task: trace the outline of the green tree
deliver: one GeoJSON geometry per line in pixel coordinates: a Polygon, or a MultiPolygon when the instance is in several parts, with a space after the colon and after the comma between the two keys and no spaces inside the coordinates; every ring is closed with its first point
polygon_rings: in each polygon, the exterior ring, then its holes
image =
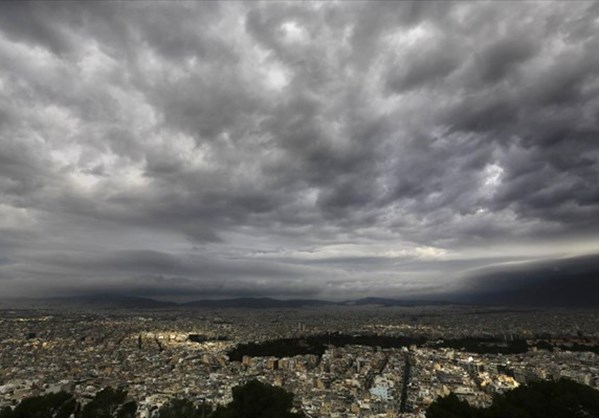
{"type": "Polygon", "coordinates": [[[186,399],[171,399],[170,401],[161,407],[158,411],[157,418],[206,418],[210,415],[211,409],[208,405],[202,405],[197,407],[190,401],[186,399]]]}
{"type": "Polygon", "coordinates": [[[292,413],[291,409],[293,405],[293,395],[281,388],[265,384],[256,380],[252,380],[244,385],[233,388],[233,401],[225,406],[219,406],[210,418],[304,418],[303,413],[292,413]]]}
{"type": "Polygon", "coordinates": [[[110,387],[108,387],[97,393],[93,399],[83,407],[81,414],[81,418],[134,418],[137,407],[135,401],[127,399],[127,392],[119,389],[116,390],[110,387]]]}
{"type": "Polygon", "coordinates": [[[76,408],[77,402],[71,394],[61,391],[61,392],[26,398],[24,399],[12,410],[8,408],[3,409],[0,413],[0,418],[69,418],[74,412],[76,408]]]}
{"type": "Polygon", "coordinates": [[[462,401],[453,393],[445,397],[440,398],[430,405],[426,413],[426,418],[474,418],[478,417],[477,410],[470,407],[466,401],[462,401]]]}
{"type": "Polygon", "coordinates": [[[7,407],[2,408],[0,411],[0,418],[13,418],[13,413],[11,408],[7,406],[7,407]]]}
{"type": "Polygon", "coordinates": [[[494,397],[493,403],[489,408],[481,409],[470,407],[467,402],[461,401],[453,394],[437,400],[431,404],[426,413],[426,418],[565,418],[582,418],[599,417],[599,391],[587,386],[568,380],[563,379],[556,382],[546,381],[534,382],[494,397]]]}

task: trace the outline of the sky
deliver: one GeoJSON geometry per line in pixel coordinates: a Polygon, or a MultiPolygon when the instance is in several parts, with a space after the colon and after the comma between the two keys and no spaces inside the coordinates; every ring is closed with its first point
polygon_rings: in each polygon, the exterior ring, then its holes
{"type": "Polygon", "coordinates": [[[480,279],[495,284],[507,270],[511,281],[526,280],[514,272],[580,260],[580,266],[598,265],[587,261],[599,252],[599,3],[593,2],[175,2],[18,2],[0,2],[0,292],[6,297],[38,297],[112,292],[177,300],[247,296],[336,299],[382,296],[403,298],[436,297],[470,288],[480,279]]]}

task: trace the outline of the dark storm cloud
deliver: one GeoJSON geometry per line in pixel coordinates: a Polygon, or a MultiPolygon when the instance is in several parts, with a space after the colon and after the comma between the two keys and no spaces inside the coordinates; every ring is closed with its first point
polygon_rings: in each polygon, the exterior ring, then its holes
{"type": "Polygon", "coordinates": [[[20,40],[34,44],[42,42],[45,47],[57,54],[70,50],[72,45],[65,27],[61,25],[56,25],[54,21],[46,19],[47,13],[53,8],[42,5],[29,2],[18,2],[7,2],[3,7],[3,12],[0,18],[4,35],[11,39],[20,40]]]}
{"type": "Polygon", "coordinates": [[[596,296],[599,291],[599,255],[590,255],[585,256],[530,263],[507,265],[483,269],[473,274],[466,283],[459,297],[471,301],[509,305],[514,304],[534,306],[599,306],[596,296]]]}
{"type": "Polygon", "coordinates": [[[10,284],[8,294],[17,295],[37,290],[60,293],[115,288],[134,293],[204,292],[214,294],[366,295],[441,292],[468,269],[485,266],[496,258],[529,259],[597,249],[599,179],[599,88],[598,27],[599,9],[595,3],[523,2],[506,7],[495,2],[200,3],[120,2],[5,2],[0,7],[0,216],[1,280],[10,284]]]}

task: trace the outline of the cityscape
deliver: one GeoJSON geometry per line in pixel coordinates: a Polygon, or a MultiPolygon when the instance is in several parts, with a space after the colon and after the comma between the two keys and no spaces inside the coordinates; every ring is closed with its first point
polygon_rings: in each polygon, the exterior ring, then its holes
{"type": "Polygon", "coordinates": [[[596,310],[506,309],[464,305],[399,307],[365,306],[268,309],[160,309],[148,310],[59,308],[3,310],[0,320],[0,407],[13,406],[26,397],[62,391],[73,393],[80,400],[90,399],[104,387],[125,388],[138,405],[137,417],[152,418],[161,406],[173,397],[183,397],[197,404],[224,405],[231,401],[231,389],[253,379],[283,388],[294,394],[294,407],[309,417],[411,417],[424,417],[428,406],[437,398],[453,393],[475,407],[489,407],[494,394],[506,392],[532,381],[569,379],[599,390],[599,314],[596,310]],[[232,349],[251,343],[287,340],[301,348],[312,337],[326,335],[323,354],[253,356],[251,352],[232,354],[232,349]],[[466,338],[482,341],[487,345],[469,349],[442,346],[439,342],[466,338]],[[352,344],[351,336],[394,337],[364,344],[357,340],[352,344]],[[511,341],[526,341],[524,349],[512,354],[505,353],[511,341]],[[348,345],[339,344],[339,335],[349,336],[348,345]],[[408,342],[395,338],[412,338],[408,342]]]}

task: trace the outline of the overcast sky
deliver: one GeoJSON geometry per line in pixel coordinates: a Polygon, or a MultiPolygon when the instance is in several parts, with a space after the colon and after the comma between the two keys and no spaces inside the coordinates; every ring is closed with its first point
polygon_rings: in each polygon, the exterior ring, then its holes
{"type": "Polygon", "coordinates": [[[245,295],[296,298],[413,297],[454,291],[480,272],[599,252],[599,2],[380,2],[203,3],[167,2],[0,2],[0,287],[3,296],[42,296],[111,291],[168,298],[227,297],[245,295]]]}

